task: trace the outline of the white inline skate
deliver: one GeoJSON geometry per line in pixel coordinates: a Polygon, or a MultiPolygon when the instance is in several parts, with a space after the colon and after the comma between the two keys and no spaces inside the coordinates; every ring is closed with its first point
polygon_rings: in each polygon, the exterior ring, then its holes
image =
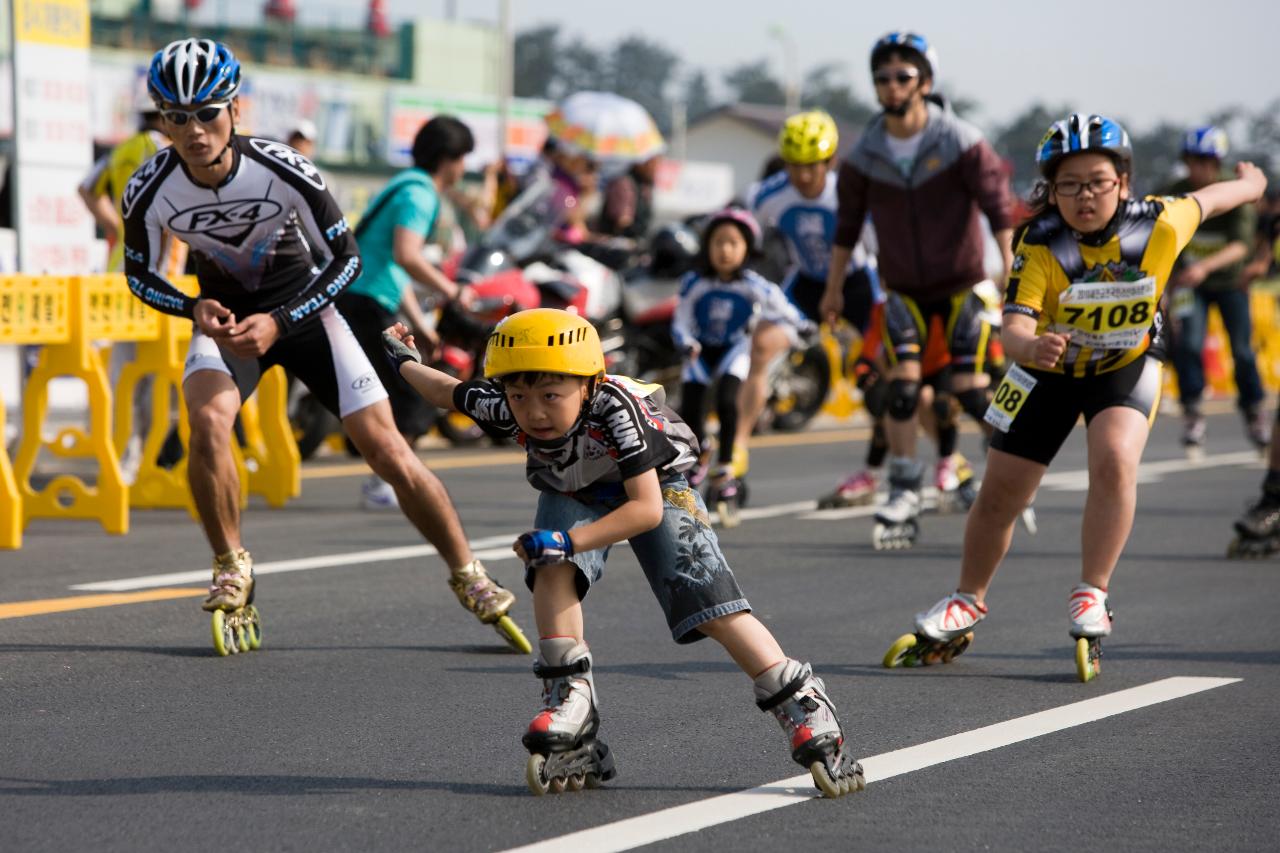
{"type": "Polygon", "coordinates": [[[889,468],[889,482],[890,490],[887,502],[876,511],[873,532],[873,545],[876,550],[908,549],[914,546],[919,534],[919,518],[921,506],[920,490],[922,474],[922,466],[918,461],[907,458],[896,458],[891,460],[889,468]]]}
{"type": "Polygon", "coordinates": [[[1086,583],[1080,583],[1073,588],[1070,594],[1068,604],[1069,632],[1075,641],[1075,655],[1077,674],[1080,681],[1088,682],[1101,673],[1101,640],[1111,634],[1113,617],[1106,591],[1086,583]]]}
{"type": "Polygon", "coordinates": [[[945,596],[927,611],[915,615],[915,633],[904,634],[895,641],[883,658],[883,665],[887,668],[924,666],[949,663],[966,650],[974,639],[972,628],[987,616],[987,607],[976,600],[975,596],[957,591],[945,596]]]}
{"type": "Polygon", "coordinates": [[[526,781],[531,792],[538,796],[597,787],[600,782],[614,778],[616,771],[608,746],[597,739],[600,722],[591,670],[592,658],[587,646],[576,642],[571,637],[539,640],[540,656],[534,666],[534,674],[543,680],[543,708],[530,724],[521,741],[531,754],[526,766],[526,781]]]}

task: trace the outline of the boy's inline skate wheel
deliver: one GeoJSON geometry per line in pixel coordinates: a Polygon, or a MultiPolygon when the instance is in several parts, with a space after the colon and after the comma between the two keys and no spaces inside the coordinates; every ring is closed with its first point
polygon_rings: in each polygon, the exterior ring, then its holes
{"type": "Polygon", "coordinates": [[[850,775],[839,778],[834,778],[823,761],[815,761],[810,764],[809,769],[815,784],[826,798],[833,799],[865,789],[865,781],[859,768],[857,775],[850,775]]]}
{"type": "Polygon", "coordinates": [[[1097,638],[1092,639],[1081,637],[1076,639],[1076,650],[1075,655],[1077,674],[1080,681],[1086,683],[1099,675],[1101,670],[1100,659],[1101,655],[1100,642],[1097,638]]]}
{"type": "Polygon", "coordinates": [[[228,614],[222,610],[214,610],[211,621],[213,643],[215,650],[219,656],[227,656],[240,651],[236,630],[232,621],[228,618],[228,614]]]}
{"type": "Polygon", "coordinates": [[[530,642],[521,630],[510,617],[504,615],[493,624],[498,633],[511,648],[522,654],[532,654],[532,647],[530,642]]]}

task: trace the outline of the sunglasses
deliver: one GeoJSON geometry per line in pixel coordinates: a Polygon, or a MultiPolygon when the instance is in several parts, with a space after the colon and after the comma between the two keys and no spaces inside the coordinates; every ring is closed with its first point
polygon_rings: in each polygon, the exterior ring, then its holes
{"type": "Polygon", "coordinates": [[[873,80],[876,86],[888,86],[892,81],[902,86],[906,85],[919,76],[919,71],[916,69],[903,69],[895,73],[881,72],[873,75],[873,80]]]}
{"type": "Polygon", "coordinates": [[[163,118],[176,126],[183,126],[193,119],[201,124],[209,124],[216,120],[220,112],[230,106],[230,102],[219,102],[192,110],[166,109],[160,111],[163,118]]]}

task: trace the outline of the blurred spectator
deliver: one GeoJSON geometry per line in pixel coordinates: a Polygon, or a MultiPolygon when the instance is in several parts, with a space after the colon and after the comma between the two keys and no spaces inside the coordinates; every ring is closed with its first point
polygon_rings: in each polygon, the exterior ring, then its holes
{"type": "Polygon", "coordinates": [[[318,133],[316,125],[311,120],[300,118],[293,123],[292,128],[286,138],[286,143],[310,160],[314,160],[318,133]]]}
{"type": "Polygon", "coordinates": [[[652,225],[653,199],[657,170],[662,159],[656,156],[633,166],[627,171],[609,181],[605,187],[599,221],[599,231],[606,235],[639,239],[646,237],[652,225]]]}
{"type": "Polygon", "coordinates": [[[1265,196],[1256,204],[1257,218],[1252,256],[1241,272],[1241,279],[1245,282],[1268,277],[1280,270],[1280,187],[1269,186],[1265,196]]]}

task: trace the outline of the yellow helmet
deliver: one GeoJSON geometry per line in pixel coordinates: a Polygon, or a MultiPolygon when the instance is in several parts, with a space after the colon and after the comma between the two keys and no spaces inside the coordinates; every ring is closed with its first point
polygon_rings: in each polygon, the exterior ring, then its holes
{"type": "Polygon", "coordinates": [[[486,346],[484,376],[489,378],[524,372],[546,372],[588,377],[600,376],[605,370],[603,350],[596,329],[584,318],[559,309],[539,308],[515,313],[500,322],[491,333],[486,346]]]}
{"type": "Polygon", "coordinates": [[[825,161],[835,155],[838,143],[838,130],[833,118],[824,111],[810,111],[791,116],[785,122],[779,134],[779,153],[784,161],[791,164],[804,165],[825,161]]]}

